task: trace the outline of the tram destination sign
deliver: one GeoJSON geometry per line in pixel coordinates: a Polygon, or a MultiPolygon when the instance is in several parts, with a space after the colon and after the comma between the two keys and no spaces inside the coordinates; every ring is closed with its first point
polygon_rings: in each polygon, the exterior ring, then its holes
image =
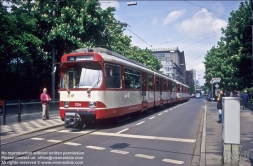
{"type": "Polygon", "coordinates": [[[67,57],[67,61],[75,61],[88,60],[94,60],[94,56],[92,55],[86,55],[84,56],[69,56],[67,57]]]}

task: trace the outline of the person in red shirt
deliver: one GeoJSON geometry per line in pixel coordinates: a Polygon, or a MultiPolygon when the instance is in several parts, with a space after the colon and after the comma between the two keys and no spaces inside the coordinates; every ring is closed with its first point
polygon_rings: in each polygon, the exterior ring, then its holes
{"type": "Polygon", "coordinates": [[[44,87],[43,92],[40,96],[41,104],[42,102],[42,119],[44,120],[49,119],[49,103],[51,99],[49,95],[47,93],[47,89],[45,88],[44,87]]]}

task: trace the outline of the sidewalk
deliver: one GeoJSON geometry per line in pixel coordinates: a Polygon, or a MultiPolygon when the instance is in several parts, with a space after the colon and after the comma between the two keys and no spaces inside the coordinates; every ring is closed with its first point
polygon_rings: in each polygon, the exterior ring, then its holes
{"type": "MultiPolygon", "coordinates": [[[[1,119],[0,124],[1,122],[0,128],[1,128],[0,132],[0,136],[1,140],[18,136],[23,135],[30,133],[56,127],[61,126],[65,123],[59,118],[59,111],[55,112],[50,112],[49,119],[47,120],[42,120],[40,112],[38,116],[31,116],[27,119],[25,119],[24,117],[21,117],[21,121],[22,122],[18,123],[17,118],[17,116],[15,116],[15,122],[10,120],[13,120],[13,117],[6,117],[6,125],[3,125],[2,118],[1,116],[1,119]],[[10,123],[8,123],[8,119],[10,123]]],[[[26,118],[27,118],[27,115],[23,115],[21,116],[26,116],[26,118]]]]}
{"type": "MultiPolygon", "coordinates": [[[[222,165],[222,149],[223,145],[222,138],[222,125],[221,123],[217,123],[218,117],[217,104],[215,101],[214,103],[210,102],[206,102],[206,130],[205,151],[205,158],[206,160],[205,165],[213,165],[217,166],[222,165]]],[[[240,144],[242,147],[241,149],[242,159],[240,163],[240,166],[249,166],[253,165],[253,115],[251,110],[242,110],[242,106],[241,108],[240,119],[241,126],[240,127],[241,138],[240,136],[240,144]],[[252,149],[252,151],[249,155],[249,159],[247,158],[245,154],[251,149],[252,149]]]]}

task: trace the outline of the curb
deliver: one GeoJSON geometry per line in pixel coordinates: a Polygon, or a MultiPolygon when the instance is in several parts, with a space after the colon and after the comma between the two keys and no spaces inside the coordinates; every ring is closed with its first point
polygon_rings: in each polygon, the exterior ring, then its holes
{"type": "Polygon", "coordinates": [[[1,140],[9,139],[10,138],[20,136],[29,134],[37,132],[44,130],[45,130],[57,127],[64,126],[64,124],[59,124],[57,125],[44,127],[42,128],[36,129],[29,131],[18,134],[14,134],[9,136],[10,137],[6,137],[2,138],[1,136],[1,140]]]}
{"type": "Polygon", "coordinates": [[[201,153],[200,166],[205,166],[206,164],[206,154],[205,156],[206,150],[205,144],[206,138],[206,106],[205,104],[204,118],[203,127],[202,134],[201,149],[201,153]]]}

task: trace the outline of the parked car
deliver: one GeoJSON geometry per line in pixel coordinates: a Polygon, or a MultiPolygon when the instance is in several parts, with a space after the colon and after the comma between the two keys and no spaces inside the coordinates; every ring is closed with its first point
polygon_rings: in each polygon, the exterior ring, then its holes
{"type": "Polygon", "coordinates": [[[0,114],[4,113],[3,112],[3,100],[0,99],[0,114]]]}

